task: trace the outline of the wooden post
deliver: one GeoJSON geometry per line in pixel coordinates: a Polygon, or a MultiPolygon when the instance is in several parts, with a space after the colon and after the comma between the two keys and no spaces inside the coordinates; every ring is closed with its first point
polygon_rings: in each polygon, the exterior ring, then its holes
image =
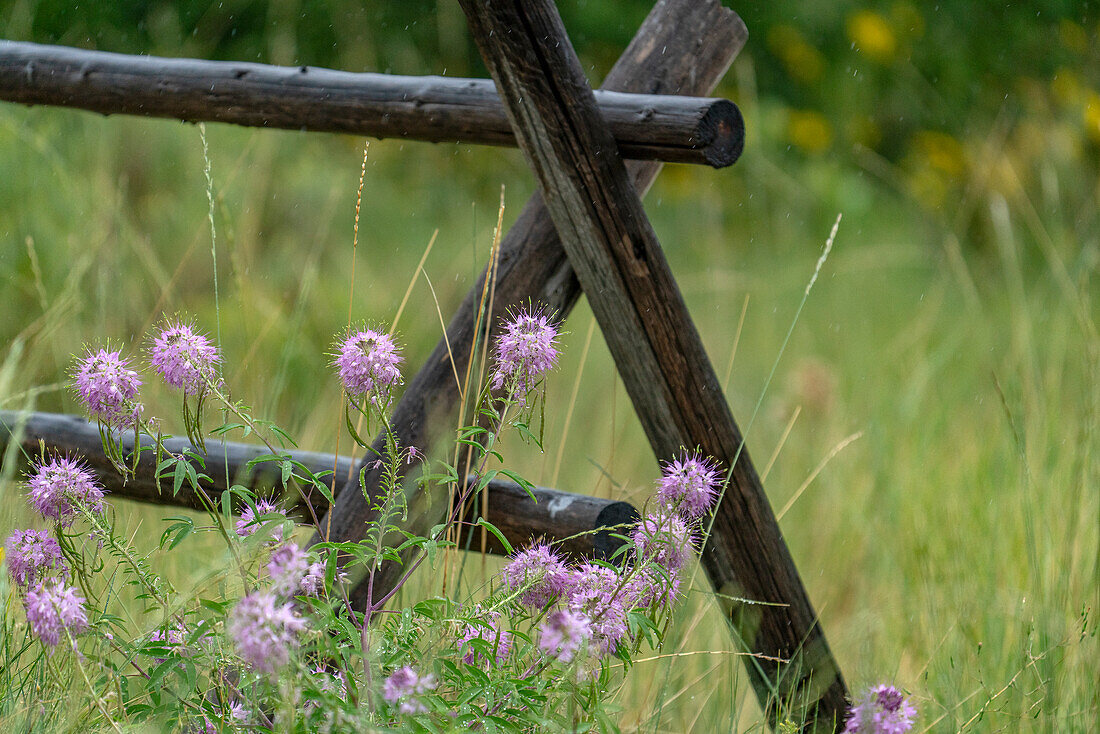
{"type": "MultiPolygon", "coordinates": [[[[534,487],[531,497],[522,487],[510,481],[495,479],[487,486],[495,525],[515,548],[540,538],[553,543],[565,555],[576,558],[608,558],[623,544],[614,536],[639,518],[638,511],[630,503],[586,496],[544,487],[534,487]]],[[[103,452],[99,427],[78,416],[35,412],[0,411],[0,464],[13,440],[18,443],[18,451],[31,460],[38,456],[40,445],[49,453],[79,455],[111,496],[160,505],[202,509],[204,503],[198,492],[186,484],[174,495],[171,477],[157,481],[155,455],[149,451],[140,458],[135,475],[125,482],[103,452]]],[[[227,489],[226,478],[265,496],[279,486],[279,471],[274,463],[262,463],[250,468],[248,462],[270,453],[262,446],[210,439],[205,454],[184,438],[175,437],[163,441],[166,449],[179,456],[186,451],[203,458],[192,463],[211,478],[201,487],[216,504],[227,489]]],[[[316,474],[331,470],[346,474],[355,468],[351,457],[296,450],[286,454],[316,474]]],[[[293,489],[284,497],[293,515],[310,516],[293,489]]],[[[329,508],[327,500],[317,491],[308,496],[314,514],[322,516],[329,508]]],[[[477,533],[478,507],[473,507],[463,520],[469,533],[477,533]]],[[[120,440],[125,456],[133,456],[133,431],[123,431],[120,440]]],[[[504,546],[491,534],[487,550],[498,555],[506,552],[504,546]]],[[[465,547],[466,537],[459,537],[459,546],[465,547]]]]}
{"type": "MultiPolygon", "coordinates": [[[[198,121],[217,121],[249,126],[358,134],[377,137],[401,137],[426,141],[515,146],[515,139],[492,80],[345,72],[313,67],[282,67],[251,63],[138,56],[0,40],[0,100],[29,104],[61,105],[106,114],[120,113],[198,121]]],[[[599,93],[599,107],[627,158],[729,166],[739,156],[743,146],[743,125],[739,111],[729,100],[610,92],[599,93]]]]}
{"type": "Polygon", "coordinates": [[[717,510],[711,534],[703,554],[703,564],[729,615],[734,631],[756,656],[746,664],[757,695],[774,727],[782,714],[805,720],[809,731],[833,731],[842,721],[847,702],[844,682],[826,641],[712,367],[610,133],[598,114],[593,96],[552,0],[460,0],[473,36],[495,81],[564,247],[589,300],[643,426],[658,459],[671,459],[684,447],[696,447],[732,467],[732,480],[717,510]],[[738,605],[731,597],[752,599],[767,605],[738,605]]]}
{"type": "MultiPolygon", "coordinates": [[[[481,321],[477,332],[478,306],[488,272],[471,288],[447,328],[447,333],[408,385],[394,409],[390,422],[403,445],[419,447],[427,456],[440,441],[451,446],[459,396],[453,373],[464,374],[470,359],[472,345],[481,340],[487,327],[496,325],[509,306],[532,301],[550,306],[562,319],[570,313],[580,294],[580,287],[539,194],[532,197],[500,244],[499,264],[495,271],[493,312],[481,321]]],[[[604,89],[655,94],[706,95],[717,84],[748,37],[742,19],[715,0],[659,0],[626,50],[604,80],[604,89]]],[[[372,515],[357,484],[358,471],[354,479],[337,488],[335,509],[321,522],[334,542],[359,539],[372,515]]],[[[646,192],[663,166],[655,162],[632,162],[627,164],[637,191],[646,192]]],[[[401,565],[387,564],[375,575],[375,599],[385,596],[401,574],[401,565]]],[[[411,529],[422,533],[440,521],[448,502],[437,499],[425,515],[414,519],[411,529]]],[[[378,491],[380,472],[367,463],[366,484],[371,493],[378,491]]],[[[354,589],[351,600],[361,609],[366,605],[366,584],[354,589]]],[[[373,447],[382,452],[385,443],[379,436],[373,447]]]]}

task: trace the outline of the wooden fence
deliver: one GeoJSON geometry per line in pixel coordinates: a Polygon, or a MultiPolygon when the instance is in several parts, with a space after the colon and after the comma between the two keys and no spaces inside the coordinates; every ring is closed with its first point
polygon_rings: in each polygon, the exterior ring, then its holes
{"type": "MultiPolygon", "coordinates": [[[[489,265],[447,326],[447,332],[397,402],[391,421],[401,442],[429,455],[438,440],[447,440],[460,404],[453,374],[464,373],[472,352],[510,306],[534,300],[566,317],[583,290],[590,303],[657,460],[671,459],[684,447],[697,447],[732,470],[701,560],[739,644],[745,648],[747,674],[774,728],[781,711],[806,721],[805,731],[836,731],[846,708],[846,688],[717,378],[640,201],[666,160],[729,166],[741,152],[744,132],[741,118],[732,102],[706,99],[748,36],[741,20],[714,0],[660,0],[597,92],[590,89],[552,0],[460,0],[472,35],[492,75],[496,93],[482,80],[415,79],[221,62],[155,59],[0,41],[0,100],[69,106],[105,113],[126,113],[431,140],[519,146],[540,186],[500,245],[498,261],[489,265]],[[492,314],[478,312],[489,277],[494,278],[492,314]]],[[[355,481],[337,487],[335,504],[320,525],[331,532],[314,540],[357,540],[372,513],[355,481]]],[[[500,486],[490,490],[494,524],[512,523],[517,538],[534,534],[539,503],[508,503],[500,486]]],[[[394,563],[375,578],[375,599],[386,597],[402,569],[394,563]]],[[[380,472],[362,464],[368,493],[377,492],[380,472]]],[[[578,523],[596,528],[601,510],[593,506],[578,523]]],[[[359,586],[352,600],[365,607],[367,589],[359,586]]],[[[424,517],[422,531],[440,518],[424,517]]],[[[633,508],[617,508],[628,519],[633,508]]]]}

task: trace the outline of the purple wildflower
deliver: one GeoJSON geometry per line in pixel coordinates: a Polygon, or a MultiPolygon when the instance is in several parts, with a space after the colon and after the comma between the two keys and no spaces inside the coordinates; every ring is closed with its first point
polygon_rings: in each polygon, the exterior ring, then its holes
{"type": "Polygon", "coordinates": [[[520,604],[536,610],[541,610],[559,597],[563,592],[567,583],[568,571],[562,559],[546,544],[538,543],[516,554],[513,558],[502,570],[502,577],[507,587],[512,590],[525,589],[518,599],[520,604]]]}
{"type": "Polygon", "coordinates": [[[242,726],[249,724],[251,720],[251,713],[240,701],[233,701],[230,705],[230,717],[233,723],[237,725],[242,726]]]}
{"type": "MultiPolygon", "coordinates": [[[[313,667],[310,672],[314,676],[317,692],[327,694],[340,700],[346,700],[348,692],[346,677],[342,671],[332,672],[321,663],[313,667]]],[[[312,697],[304,703],[305,712],[312,712],[321,707],[318,697],[312,697]]]]}
{"type": "Polygon", "coordinates": [[[280,546],[273,551],[267,567],[272,583],[272,590],[280,596],[287,597],[297,594],[309,569],[309,564],[307,555],[296,543],[290,542],[280,546]]]}
{"type": "Polygon", "coordinates": [[[699,454],[685,455],[681,458],[677,459],[665,465],[661,479],[657,482],[656,500],[664,506],[677,511],[687,520],[695,519],[704,515],[714,504],[722,478],[715,464],[708,460],[700,458],[699,454]]]}
{"type": "Polygon", "coordinates": [[[556,658],[568,664],[592,635],[591,622],[583,613],[566,610],[559,610],[550,614],[539,629],[539,648],[548,656],[556,658]]]}
{"type": "Polygon", "coordinates": [[[305,629],[305,623],[294,611],[290,602],[280,604],[275,594],[258,591],[245,596],[234,609],[229,624],[229,631],[242,658],[260,672],[273,673],[289,662],[290,650],[298,645],[297,635],[305,629]]]}
{"type": "Polygon", "coordinates": [[[209,384],[215,380],[217,365],[221,360],[220,352],[205,335],[196,332],[192,325],[168,322],[156,336],[150,351],[150,363],[170,387],[183,389],[188,395],[197,395],[209,384]]]}
{"type": "MultiPolygon", "coordinates": [[[[261,500],[256,503],[255,510],[250,506],[245,507],[235,525],[237,535],[243,537],[250,536],[262,528],[261,518],[266,515],[276,514],[282,515],[285,520],[285,513],[268,500],[261,500]]],[[[276,541],[282,542],[283,536],[283,525],[280,523],[273,528],[272,535],[276,541]]]]}
{"type": "Polygon", "coordinates": [[[681,573],[669,574],[649,565],[640,569],[632,578],[628,585],[629,589],[625,598],[633,599],[633,606],[645,608],[655,605],[659,608],[669,608],[679,599],[681,583],[681,573]]]}
{"type": "Polygon", "coordinates": [[[34,589],[28,591],[24,598],[27,619],[35,635],[45,644],[52,648],[60,642],[62,631],[67,629],[74,636],[84,631],[89,626],[84,606],[85,600],[79,595],[74,587],[67,586],[61,581],[44,580],[34,589]]]}
{"type": "Polygon", "coordinates": [[[627,611],[634,606],[632,590],[622,583],[622,579],[616,571],[608,567],[586,562],[574,570],[566,594],[567,607],[572,611],[582,613],[589,619],[593,642],[597,644],[602,652],[610,654],[627,632],[627,611]]]}
{"type": "Polygon", "coordinates": [[[325,589],[326,567],[324,561],[317,561],[309,565],[299,584],[300,593],[312,597],[320,597],[325,589]]]}
{"type": "Polygon", "coordinates": [[[311,673],[317,677],[317,681],[318,689],[323,692],[330,693],[342,699],[346,698],[347,692],[347,683],[343,672],[341,671],[334,673],[329,670],[323,665],[316,665],[311,669],[311,673]]]}
{"type": "Polygon", "coordinates": [[[417,697],[434,689],[437,685],[434,675],[430,674],[421,677],[411,666],[406,665],[391,674],[383,683],[383,698],[391,704],[403,700],[400,705],[399,712],[407,714],[423,713],[428,710],[417,697]]]}
{"type": "Polygon", "coordinates": [[[848,734],[903,734],[909,731],[913,724],[916,710],[900,691],[892,686],[879,685],[869,689],[859,702],[851,707],[844,732],[848,734]]]}
{"type": "Polygon", "coordinates": [[[503,325],[503,331],[497,338],[495,345],[496,366],[491,378],[491,386],[495,390],[514,385],[516,398],[522,402],[527,394],[535,387],[544,374],[554,367],[559,355],[556,342],[559,329],[545,313],[524,308],[515,313],[503,325]]]}
{"type": "Polygon", "coordinates": [[[68,574],[68,568],[62,557],[60,545],[43,530],[16,530],[5,541],[5,557],[9,574],[18,586],[31,587],[54,570],[64,576],[68,574]]]}
{"type": "Polygon", "coordinates": [[[74,374],[76,390],[79,398],[91,416],[103,424],[113,428],[118,428],[136,422],[143,407],[135,401],[141,382],[134,370],[130,369],[128,360],[121,357],[121,352],[101,349],[93,354],[90,349],[85,357],[78,362],[74,374]]]}
{"type": "MultiPolygon", "coordinates": [[[[152,632],[150,636],[150,641],[155,647],[162,648],[169,650],[175,650],[183,646],[186,630],[178,626],[166,629],[158,629],[152,632]]],[[[164,662],[168,658],[153,656],[154,661],[159,664],[164,662]]]]}
{"type": "Polygon", "coordinates": [[[476,664],[484,657],[468,643],[473,640],[481,640],[487,642],[494,653],[496,663],[501,664],[506,660],[511,651],[512,646],[511,633],[500,629],[500,612],[488,612],[476,623],[468,623],[465,628],[463,636],[459,639],[457,646],[464,653],[463,662],[472,665],[476,664]]]}
{"type": "Polygon", "coordinates": [[[58,456],[38,466],[33,474],[27,480],[30,504],[46,518],[60,521],[64,525],[69,525],[81,506],[94,513],[102,512],[104,492],[89,469],[82,462],[66,457],[58,456]]]}
{"type": "Polygon", "coordinates": [[[387,402],[392,388],[401,382],[401,374],[398,368],[402,359],[391,335],[369,329],[364,329],[351,334],[339,344],[339,355],[332,365],[338,368],[340,377],[349,396],[358,397],[370,394],[372,401],[383,403],[387,402]]]}
{"type": "Polygon", "coordinates": [[[694,552],[693,533],[679,517],[673,515],[668,517],[656,516],[647,516],[640,521],[631,536],[640,557],[659,565],[670,575],[676,575],[692,557],[694,552]]]}

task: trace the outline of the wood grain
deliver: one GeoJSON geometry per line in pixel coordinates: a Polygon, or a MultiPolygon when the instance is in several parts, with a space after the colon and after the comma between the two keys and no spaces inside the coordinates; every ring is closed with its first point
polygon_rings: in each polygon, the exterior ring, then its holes
{"type": "Polygon", "coordinates": [[[842,722],[847,704],[846,688],[714,372],[613,139],[603,120],[552,0],[460,0],[472,34],[493,77],[566,252],[584,290],[657,459],[670,460],[685,447],[696,447],[733,468],[731,482],[720,504],[703,556],[703,565],[716,591],[727,599],[746,598],[766,605],[725,603],[734,632],[756,656],[746,666],[760,702],[775,726],[783,715],[807,721],[806,730],[833,731],[842,722]]]}
{"type": "MultiPolygon", "coordinates": [[[[515,139],[492,81],[434,76],[415,77],[339,71],[307,66],[283,67],[251,63],[138,56],[0,40],[0,100],[26,104],[57,105],[107,114],[128,114],[179,119],[192,122],[215,121],[247,126],[357,134],[381,138],[405,138],[433,142],[456,142],[515,147],[515,139]]],[[[742,152],[744,130],[740,110],[729,100],[606,91],[599,94],[599,106],[626,158],[711,165],[717,168],[731,165],[742,152]]]]}

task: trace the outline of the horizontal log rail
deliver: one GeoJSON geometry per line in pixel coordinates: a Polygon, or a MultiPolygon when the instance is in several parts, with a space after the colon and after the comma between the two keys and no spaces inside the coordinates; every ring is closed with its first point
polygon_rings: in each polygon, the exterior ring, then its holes
{"type": "MultiPolygon", "coordinates": [[[[555,544],[564,555],[575,558],[608,558],[621,544],[615,528],[635,522],[640,515],[632,504],[540,487],[533,488],[533,498],[515,482],[494,479],[488,486],[493,523],[513,547],[522,547],[539,538],[555,544]]],[[[199,509],[203,507],[200,495],[188,485],[173,495],[171,479],[156,481],[154,453],[144,453],[134,476],[125,483],[102,450],[98,427],[78,416],[36,412],[0,411],[0,464],[7,457],[37,458],[43,446],[48,453],[79,455],[113,497],[154,504],[199,509]],[[8,452],[14,436],[20,447],[8,452]]],[[[265,447],[219,440],[208,440],[205,454],[186,440],[174,437],[164,440],[165,449],[180,456],[186,449],[202,456],[211,482],[203,482],[203,488],[216,503],[227,489],[226,478],[261,493],[278,486],[278,472],[274,464],[263,463],[249,469],[248,462],[271,453],[265,447]]],[[[338,476],[348,476],[356,463],[351,457],[295,450],[286,453],[316,474],[336,469],[338,476]]],[[[472,508],[464,520],[476,547],[480,549],[480,531],[471,526],[477,519],[477,508],[472,508]]],[[[328,501],[316,491],[308,499],[318,517],[329,510],[328,501]]],[[[488,551],[503,555],[507,549],[490,533],[488,551]]],[[[122,433],[122,444],[127,454],[132,455],[134,443],[132,431],[122,433]]],[[[306,514],[300,504],[291,513],[306,514]]],[[[291,493],[288,502],[299,496],[291,493]]]]}
{"type": "MultiPolygon", "coordinates": [[[[106,114],[120,113],[196,121],[216,121],[248,126],[358,134],[381,138],[407,138],[432,142],[456,142],[516,147],[515,138],[492,80],[347,72],[306,66],[284,67],[252,63],[137,56],[11,41],[0,41],[0,100],[28,104],[65,106],[106,114]]],[[[738,107],[726,99],[608,92],[597,92],[597,102],[624,158],[702,164],[720,168],[734,163],[743,149],[744,127],[738,107]]]]}

